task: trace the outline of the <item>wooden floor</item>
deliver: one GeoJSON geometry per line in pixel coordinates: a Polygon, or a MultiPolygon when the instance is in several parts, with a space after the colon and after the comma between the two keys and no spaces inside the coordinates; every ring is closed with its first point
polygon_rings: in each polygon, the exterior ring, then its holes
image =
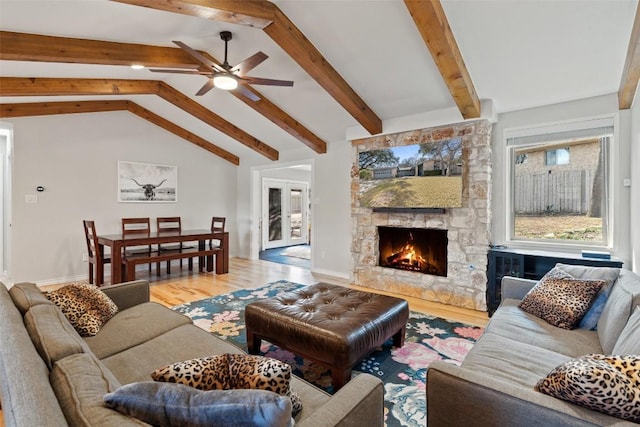
{"type": "MultiPolygon", "coordinates": [[[[337,279],[331,277],[313,274],[308,269],[260,260],[252,260],[233,258],[230,261],[229,273],[222,275],[206,273],[189,272],[185,265],[184,269],[180,270],[176,263],[172,264],[172,274],[168,277],[165,273],[159,277],[155,275],[155,267],[150,276],[141,270],[137,277],[150,279],[151,285],[151,299],[170,307],[180,304],[234,291],[239,289],[256,288],[277,280],[286,280],[307,285],[319,282],[325,282],[367,291],[373,291],[369,289],[350,285],[347,280],[337,279]]],[[[399,296],[407,300],[411,310],[469,324],[480,326],[485,326],[489,318],[486,313],[417,299],[388,293],[388,295],[399,296]]]]}
{"type": "MultiPolygon", "coordinates": [[[[180,270],[177,263],[172,264],[172,275],[166,275],[163,268],[161,277],[155,276],[155,265],[151,274],[141,271],[136,277],[142,279],[149,279],[151,284],[151,299],[169,307],[180,304],[234,291],[240,289],[260,287],[270,282],[281,280],[286,280],[307,285],[319,282],[325,282],[367,291],[372,291],[369,289],[350,285],[347,280],[337,279],[313,274],[307,269],[259,260],[252,260],[233,258],[230,261],[229,273],[222,275],[207,273],[190,272],[186,267],[186,262],[184,269],[180,270]]],[[[477,326],[485,326],[488,320],[487,313],[421,300],[390,293],[386,294],[402,297],[407,300],[411,310],[477,326]]],[[[44,290],[51,290],[59,287],[65,284],[59,284],[43,287],[44,290]]],[[[1,409],[0,411],[0,426],[4,426],[1,409]]]]}

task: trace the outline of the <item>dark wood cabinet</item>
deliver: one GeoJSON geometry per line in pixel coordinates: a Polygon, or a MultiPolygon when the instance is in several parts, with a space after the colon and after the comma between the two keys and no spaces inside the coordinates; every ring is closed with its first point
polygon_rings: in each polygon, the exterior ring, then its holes
{"type": "Polygon", "coordinates": [[[545,251],[512,249],[493,247],[488,254],[488,266],[487,305],[489,315],[493,314],[501,301],[501,281],[503,276],[510,276],[536,280],[540,279],[558,263],[604,267],[622,267],[623,263],[620,259],[613,257],[609,259],[589,258],[576,254],[545,251]]]}

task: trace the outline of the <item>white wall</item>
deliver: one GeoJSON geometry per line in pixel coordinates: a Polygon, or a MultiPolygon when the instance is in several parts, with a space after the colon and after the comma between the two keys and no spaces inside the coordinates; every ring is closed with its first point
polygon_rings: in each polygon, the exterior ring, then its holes
{"type": "Polygon", "coordinates": [[[301,169],[293,167],[285,167],[287,168],[267,169],[260,172],[261,177],[265,178],[269,178],[281,180],[303,182],[310,184],[312,179],[312,171],[308,170],[301,169]]]}
{"type": "Polygon", "coordinates": [[[636,94],[636,98],[631,111],[631,152],[630,159],[633,166],[631,170],[631,211],[632,213],[630,221],[631,232],[632,268],[634,272],[640,273],[640,169],[638,166],[640,163],[640,95],[636,94]]]}
{"type": "Polygon", "coordinates": [[[327,154],[318,155],[307,148],[302,148],[281,153],[280,160],[276,163],[267,161],[241,162],[238,172],[238,208],[237,217],[240,257],[255,258],[259,247],[260,177],[268,169],[297,164],[312,164],[311,184],[312,226],[311,238],[312,242],[312,271],[339,277],[348,278],[350,269],[350,210],[349,206],[350,188],[350,144],[345,141],[328,144],[327,154]]]}
{"type": "MultiPolygon", "coordinates": [[[[118,232],[120,217],[182,215],[185,228],[208,228],[211,216],[227,216],[230,239],[231,255],[250,258],[253,249],[257,251],[259,235],[259,215],[253,216],[253,212],[259,212],[259,184],[254,189],[251,184],[261,169],[300,163],[312,164],[313,271],[348,278],[351,271],[350,176],[351,146],[349,140],[330,143],[326,154],[318,155],[306,147],[281,152],[281,161],[245,160],[237,167],[127,112],[113,112],[26,118],[5,120],[14,126],[12,277],[16,281],[58,282],[62,279],[86,276],[88,267],[81,260],[85,249],[81,225],[81,219],[95,219],[100,233],[118,232]],[[117,160],[124,160],[177,165],[179,169],[179,202],[175,204],[117,204],[117,160]],[[39,204],[24,204],[24,194],[37,194],[39,204]],[[35,188],[41,184],[47,189],[42,193],[36,193],[35,188]]],[[[505,218],[500,207],[504,205],[504,148],[501,135],[504,128],[585,117],[617,111],[617,98],[612,95],[501,115],[493,131],[493,207],[492,241],[497,244],[503,236],[505,218]]],[[[630,138],[634,140],[633,164],[640,164],[640,114],[636,101],[636,107],[621,118],[621,124],[626,127],[626,140],[620,140],[616,155],[618,164],[616,183],[616,254],[630,266],[631,252],[630,218],[640,218],[640,169],[633,169],[635,187],[623,189],[621,181],[631,176],[631,155],[630,138]],[[634,216],[630,214],[631,189],[634,193],[634,216]]],[[[406,130],[456,121],[426,114],[408,118],[397,127],[406,130]]],[[[640,230],[635,226],[633,236],[636,266],[640,265],[640,230]]],[[[385,121],[385,131],[395,127],[385,121]]]]}
{"type": "Polygon", "coordinates": [[[637,218],[640,214],[638,210],[631,211],[630,198],[630,187],[623,187],[623,180],[631,176],[631,115],[628,110],[619,112],[616,93],[592,98],[502,114],[498,118],[498,123],[494,126],[493,139],[493,161],[492,244],[504,244],[506,240],[506,189],[509,181],[506,172],[506,145],[504,137],[504,129],[573,120],[608,114],[617,114],[619,118],[616,139],[612,147],[613,173],[614,228],[612,253],[623,260],[626,268],[631,268],[631,248],[630,225],[631,218],[637,218]]]}
{"type": "MultiPolygon", "coordinates": [[[[235,236],[236,188],[236,166],[130,113],[122,112],[80,114],[23,118],[6,120],[14,125],[14,139],[12,235],[13,239],[11,274],[14,281],[33,281],[44,284],[85,277],[89,270],[82,257],[86,250],[81,220],[94,219],[99,234],[120,232],[120,218],[125,217],[149,216],[155,229],[155,216],[181,216],[184,228],[210,228],[211,216],[226,216],[230,236],[235,236]],[[153,204],[145,203],[117,203],[117,164],[118,160],[174,165],[178,166],[178,202],[153,204]],[[24,197],[28,194],[38,196],[38,204],[27,204],[24,197]],[[45,192],[37,193],[35,188],[40,185],[45,187],[45,192]]],[[[230,243],[232,256],[238,243],[232,237],[230,243]]]]}

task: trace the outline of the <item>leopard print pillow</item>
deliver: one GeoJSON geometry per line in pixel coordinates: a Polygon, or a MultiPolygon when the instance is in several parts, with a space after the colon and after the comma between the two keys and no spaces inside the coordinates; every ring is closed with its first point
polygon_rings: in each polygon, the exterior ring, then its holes
{"type": "Polygon", "coordinates": [[[118,312],[118,308],[114,302],[103,292],[95,285],[84,283],[73,283],[56,290],[44,293],[46,297],[58,307],[80,335],[84,337],[93,336],[97,334],[105,323],[110,319],[118,312]]]}
{"type": "Polygon", "coordinates": [[[599,354],[590,354],[564,363],[553,370],[534,387],[538,391],[619,418],[635,422],[640,422],[640,356],[607,356],[599,354]]]}
{"type": "Polygon", "coordinates": [[[542,319],[555,326],[566,329],[574,329],[586,313],[596,297],[600,289],[607,283],[603,280],[594,280],[576,279],[566,273],[554,268],[537,283],[521,301],[519,305],[521,309],[542,319]]]}
{"type": "Polygon", "coordinates": [[[291,397],[293,418],[302,410],[302,403],[300,397],[290,389],[291,368],[288,364],[268,357],[239,354],[224,354],[179,362],[157,369],[150,374],[154,381],[180,383],[201,390],[259,389],[271,391],[283,396],[291,397]]]}

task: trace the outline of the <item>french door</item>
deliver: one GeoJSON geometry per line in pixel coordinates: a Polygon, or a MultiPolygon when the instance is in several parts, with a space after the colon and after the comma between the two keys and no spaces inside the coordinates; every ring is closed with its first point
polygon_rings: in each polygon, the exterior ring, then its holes
{"type": "Polygon", "coordinates": [[[309,210],[308,199],[308,184],[304,182],[297,182],[269,179],[264,179],[262,187],[262,249],[268,249],[299,244],[305,244],[309,243],[308,214],[309,210]]]}

